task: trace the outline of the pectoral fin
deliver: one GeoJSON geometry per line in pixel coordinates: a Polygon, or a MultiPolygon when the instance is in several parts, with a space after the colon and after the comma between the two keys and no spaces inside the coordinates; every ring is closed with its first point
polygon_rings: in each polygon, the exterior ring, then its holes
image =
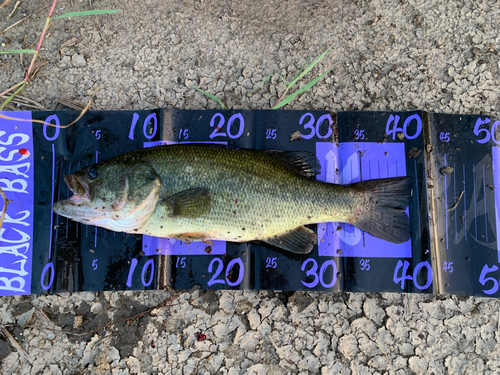
{"type": "Polygon", "coordinates": [[[163,202],[168,206],[171,216],[178,217],[188,217],[193,218],[200,217],[209,213],[212,203],[210,190],[206,188],[192,188],[179,192],[164,199],[163,202]]]}
{"type": "Polygon", "coordinates": [[[300,226],[286,233],[277,236],[272,238],[263,239],[263,241],[272,245],[291,252],[298,254],[306,254],[311,252],[313,248],[317,241],[317,237],[315,233],[311,230],[303,226],[300,226]]]}

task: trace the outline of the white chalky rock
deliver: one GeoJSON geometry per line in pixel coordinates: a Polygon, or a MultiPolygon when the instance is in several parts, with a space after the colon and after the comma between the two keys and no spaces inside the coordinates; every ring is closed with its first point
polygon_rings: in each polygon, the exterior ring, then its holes
{"type": "Polygon", "coordinates": [[[414,372],[418,374],[426,374],[427,372],[427,364],[426,359],[415,356],[414,356],[409,359],[409,363],[410,369],[414,372]]]}
{"type": "Polygon", "coordinates": [[[251,328],[254,330],[259,326],[261,320],[260,317],[259,313],[254,309],[252,309],[248,314],[248,316],[247,317],[251,328]]]}
{"type": "Polygon", "coordinates": [[[131,374],[137,374],[140,372],[141,366],[141,362],[136,358],[132,356],[130,356],[125,360],[131,374]]]}
{"type": "Polygon", "coordinates": [[[264,375],[268,374],[269,366],[261,364],[256,364],[247,368],[247,375],[264,375]]]}
{"type": "Polygon", "coordinates": [[[356,338],[353,334],[349,334],[340,338],[338,345],[339,350],[346,358],[351,359],[355,357],[359,352],[358,343],[356,338]]]}
{"type": "Polygon", "coordinates": [[[452,374],[461,374],[465,373],[464,371],[468,363],[468,361],[465,356],[466,355],[462,353],[458,356],[450,356],[445,359],[445,365],[447,368],[449,373],[452,374]]]}
{"type": "Polygon", "coordinates": [[[372,299],[368,299],[364,302],[363,306],[363,310],[366,316],[374,321],[379,325],[381,325],[382,321],[385,316],[386,315],[384,310],[376,304],[375,300],[372,299]]]}
{"type": "Polygon", "coordinates": [[[77,54],[72,56],[72,65],[75,67],[82,67],[86,66],[87,63],[83,55],[82,55],[77,54]]]}
{"type": "Polygon", "coordinates": [[[287,345],[276,349],[276,351],[279,357],[289,362],[294,363],[298,363],[301,359],[296,350],[295,351],[292,345],[287,345]]]}

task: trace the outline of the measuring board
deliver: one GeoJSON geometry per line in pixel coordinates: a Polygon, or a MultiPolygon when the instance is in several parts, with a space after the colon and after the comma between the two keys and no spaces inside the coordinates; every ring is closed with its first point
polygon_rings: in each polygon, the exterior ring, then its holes
{"type": "Polygon", "coordinates": [[[3,112],[24,121],[0,119],[0,185],[11,202],[0,233],[0,295],[116,290],[188,289],[195,286],[205,289],[245,289],[441,293],[499,297],[500,255],[497,239],[500,232],[500,147],[500,122],[484,116],[431,114],[420,111],[402,112],[345,112],[273,110],[189,110],[157,109],[149,111],[88,111],[77,124],[67,128],[57,128],[30,122],[33,118],[57,125],[69,124],[78,116],[78,112],[3,112]],[[412,198],[407,210],[412,228],[412,238],[404,244],[390,244],[344,223],[323,223],[308,226],[318,234],[318,243],[309,255],[292,254],[262,242],[234,243],[215,241],[213,246],[195,242],[187,243],[172,239],[120,233],[74,222],[53,213],[51,204],[72,195],[62,177],[86,166],[135,149],[187,142],[205,142],[237,147],[267,150],[306,151],[316,154],[321,170],[316,179],[341,184],[397,176],[410,177],[412,198]]]}

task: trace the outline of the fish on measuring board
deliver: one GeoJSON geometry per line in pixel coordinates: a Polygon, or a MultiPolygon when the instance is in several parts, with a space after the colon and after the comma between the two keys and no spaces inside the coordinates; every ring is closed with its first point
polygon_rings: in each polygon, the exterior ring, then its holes
{"type": "Polygon", "coordinates": [[[209,243],[213,240],[240,242],[259,240],[288,251],[301,254],[309,253],[317,242],[317,234],[303,225],[326,222],[343,222],[351,224],[381,239],[394,243],[404,243],[411,237],[409,219],[405,211],[410,199],[409,177],[398,177],[364,181],[347,185],[338,185],[315,180],[317,159],[314,154],[305,152],[269,151],[230,148],[225,146],[205,144],[186,144],[180,145],[160,146],[133,151],[87,167],[63,178],[73,194],[70,198],[54,203],[54,212],[75,221],[116,231],[172,238],[184,241],[202,241],[209,243]]]}

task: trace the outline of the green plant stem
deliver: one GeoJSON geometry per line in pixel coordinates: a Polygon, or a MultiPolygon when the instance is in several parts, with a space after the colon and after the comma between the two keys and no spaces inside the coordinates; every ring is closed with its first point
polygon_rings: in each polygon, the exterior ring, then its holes
{"type": "Polygon", "coordinates": [[[57,0],[53,0],[52,6],[49,12],[49,14],[46,20],[44,28],[41,35],[34,55],[28,68],[27,73],[24,79],[25,82],[28,82],[33,66],[38,56],[44,37],[50,25],[51,17],[56,6],[57,2],[57,0]]]}

